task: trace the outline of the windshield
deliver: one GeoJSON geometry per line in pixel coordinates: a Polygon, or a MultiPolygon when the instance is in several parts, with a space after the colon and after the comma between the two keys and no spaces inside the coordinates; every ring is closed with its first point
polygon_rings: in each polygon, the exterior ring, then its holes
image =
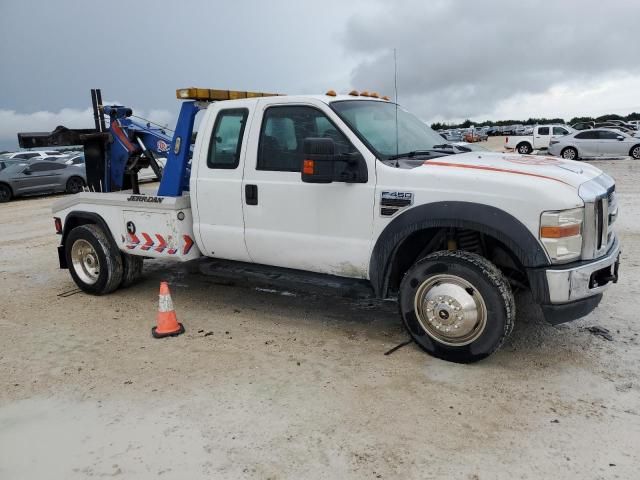
{"type": "Polygon", "coordinates": [[[381,159],[387,159],[398,154],[402,155],[411,152],[433,149],[434,147],[443,143],[443,138],[415,116],[393,103],[380,101],[347,100],[334,102],[330,105],[336,112],[373,151],[381,159]],[[396,109],[397,111],[397,137],[396,134],[396,109]]]}

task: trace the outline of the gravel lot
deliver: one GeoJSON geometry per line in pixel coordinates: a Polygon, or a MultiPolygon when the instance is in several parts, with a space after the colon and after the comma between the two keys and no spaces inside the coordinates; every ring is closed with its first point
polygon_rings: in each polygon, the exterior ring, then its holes
{"type": "MultiPolygon", "coordinates": [[[[625,159],[593,162],[617,179],[621,214],[617,227],[624,247],[620,282],[609,290],[599,309],[583,320],[555,327],[545,324],[525,295],[518,296],[518,319],[512,337],[501,351],[479,364],[463,366],[432,359],[411,344],[386,357],[383,353],[406,339],[394,304],[258,288],[250,282],[227,282],[198,273],[205,264],[180,265],[147,261],[143,282],[103,298],[71,293],[76,288],[67,272],[57,268],[56,244],[50,210],[53,197],[23,199],[0,205],[0,479],[69,479],[95,477],[194,479],[203,478],[459,478],[464,479],[637,478],[640,467],[640,403],[638,297],[640,293],[640,163],[625,159]],[[159,280],[169,280],[178,315],[188,332],[177,338],[153,340],[149,332],[155,321],[159,280]],[[612,342],[594,335],[584,328],[597,325],[611,330],[612,342]]],[[[488,146],[499,149],[502,140],[497,137],[488,146]]]]}

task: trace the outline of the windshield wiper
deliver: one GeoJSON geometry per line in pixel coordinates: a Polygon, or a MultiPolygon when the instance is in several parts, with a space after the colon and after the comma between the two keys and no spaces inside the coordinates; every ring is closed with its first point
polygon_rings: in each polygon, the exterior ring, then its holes
{"type": "Polygon", "coordinates": [[[444,151],[443,153],[442,148],[438,149],[437,147],[441,147],[443,146],[436,146],[432,149],[416,150],[412,151],[389,156],[387,159],[390,160],[394,160],[402,158],[412,158],[418,156],[426,155],[430,155],[436,153],[440,155],[448,153],[444,151]]]}

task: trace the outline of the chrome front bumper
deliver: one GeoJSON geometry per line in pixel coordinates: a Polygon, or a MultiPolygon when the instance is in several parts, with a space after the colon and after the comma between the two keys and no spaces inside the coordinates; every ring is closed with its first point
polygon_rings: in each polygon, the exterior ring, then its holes
{"type": "Polygon", "coordinates": [[[546,273],[549,295],[550,304],[560,304],[572,302],[600,294],[612,283],[617,282],[620,250],[620,242],[615,237],[613,243],[606,254],[602,257],[584,262],[570,268],[562,268],[547,269],[546,273]]]}

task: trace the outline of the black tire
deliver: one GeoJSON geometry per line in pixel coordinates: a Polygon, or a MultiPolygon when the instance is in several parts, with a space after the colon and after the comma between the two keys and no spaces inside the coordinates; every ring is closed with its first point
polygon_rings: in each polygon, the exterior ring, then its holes
{"type": "Polygon", "coordinates": [[[517,145],[516,150],[518,153],[523,154],[529,154],[533,151],[532,147],[529,143],[525,142],[522,142],[517,145]]]}
{"type": "MultiPolygon", "coordinates": [[[[398,301],[401,315],[408,332],[420,347],[432,356],[448,361],[459,363],[472,363],[486,358],[500,347],[513,329],[515,317],[515,301],[509,283],[499,269],[486,259],[476,254],[462,251],[440,251],[431,254],[415,263],[406,273],[401,283],[398,301]],[[425,328],[418,317],[416,296],[425,299],[420,292],[424,285],[444,277],[459,279],[468,286],[462,286],[460,291],[481,299],[484,306],[484,325],[478,320],[466,343],[461,341],[444,342],[437,338],[438,334],[445,332],[438,327],[425,328]]],[[[439,310],[440,317],[433,320],[438,323],[441,318],[454,328],[458,328],[452,317],[457,314],[452,311],[450,320],[449,314],[442,316],[443,310],[439,310]]],[[[434,287],[451,284],[446,283],[435,283],[434,287]]],[[[432,314],[435,318],[435,310],[442,308],[439,303],[432,314]]],[[[438,296],[436,301],[441,301],[443,297],[438,296]]],[[[446,308],[453,308],[443,303],[446,308]]]]}
{"type": "Polygon", "coordinates": [[[4,184],[0,184],[0,203],[4,203],[10,201],[13,195],[11,188],[8,185],[4,184]]]}
{"type": "Polygon", "coordinates": [[[637,160],[640,159],[640,144],[633,146],[630,150],[629,154],[632,158],[637,160]]]}
{"type": "Polygon", "coordinates": [[[561,152],[561,157],[565,159],[573,160],[577,160],[579,159],[578,155],[578,151],[573,147],[565,147],[561,152]]]}
{"type": "Polygon", "coordinates": [[[123,271],[123,276],[120,285],[121,288],[125,288],[130,286],[135,283],[141,278],[143,269],[143,257],[129,254],[122,252],[123,271]]]}
{"type": "Polygon", "coordinates": [[[70,194],[74,194],[78,193],[82,191],[84,186],[85,186],[85,182],[82,178],[77,176],[73,176],[68,179],[66,185],[65,191],[70,194]]]}
{"type": "Polygon", "coordinates": [[[79,226],[71,230],[65,242],[65,254],[68,267],[73,280],[80,289],[87,293],[95,295],[102,295],[110,293],[117,289],[122,282],[123,274],[123,263],[121,253],[115,244],[99,226],[91,224],[79,226]],[[82,258],[91,257],[91,265],[98,264],[98,270],[93,269],[89,275],[82,266],[85,262],[80,261],[74,265],[73,251],[75,243],[78,243],[78,248],[88,243],[93,251],[82,258]],[[90,279],[91,275],[95,276],[94,281],[90,279]]]}

